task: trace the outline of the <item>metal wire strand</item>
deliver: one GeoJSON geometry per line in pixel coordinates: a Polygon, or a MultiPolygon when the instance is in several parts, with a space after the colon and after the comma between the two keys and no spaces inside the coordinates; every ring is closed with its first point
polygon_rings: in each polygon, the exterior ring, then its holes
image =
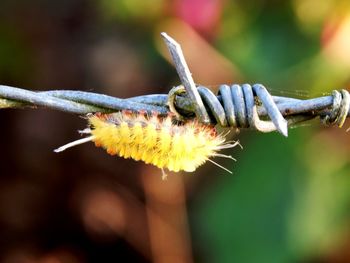
{"type": "MultiPolygon", "coordinates": [[[[221,85],[217,97],[207,88],[203,86],[198,86],[198,91],[205,105],[203,106],[210,118],[210,122],[226,127],[249,128],[264,132],[276,131],[276,124],[269,121],[259,119],[268,116],[272,120],[268,107],[274,106],[273,113],[282,115],[288,121],[288,125],[299,123],[320,116],[322,121],[326,125],[334,125],[343,126],[345,119],[349,116],[350,98],[349,92],[345,90],[333,92],[331,96],[327,96],[305,100],[301,100],[293,98],[272,96],[270,103],[262,102],[262,95],[258,95],[257,90],[261,90],[261,86],[244,84],[246,85],[221,85]]],[[[166,115],[169,111],[167,94],[156,94],[140,96],[127,99],[122,99],[100,94],[88,92],[67,90],[44,91],[36,92],[18,88],[0,85],[0,108],[23,108],[28,107],[35,108],[39,106],[82,115],[94,112],[111,112],[126,109],[136,111],[156,112],[166,115]]],[[[184,94],[174,93],[172,103],[174,107],[184,118],[193,117],[193,101],[184,94]]]]}
{"type": "Polygon", "coordinates": [[[131,99],[121,99],[101,94],[79,91],[63,90],[36,92],[32,91],[8,86],[0,85],[0,108],[12,108],[35,107],[40,106],[76,114],[85,114],[93,112],[102,112],[106,113],[115,111],[124,110],[140,111],[144,110],[150,112],[154,111],[163,114],[167,114],[168,110],[167,107],[157,105],[157,103],[153,104],[131,99]]]}
{"type": "Polygon", "coordinates": [[[177,42],[165,33],[161,33],[172,56],[175,67],[179,75],[182,85],[174,88],[167,94],[157,94],[140,96],[126,99],[122,99],[90,92],[67,90],[44,91],[38,92],[7,86],[0,85],[0,108],[35,108],[39,106],[63,111],[82,115],[87,113],[100,112],[106,113],[123,110],[141,111],[150,113],[154,112],[163,115],[174,112],[178,118],[190,118],[194,116],[201,122],[206,123],[218,124],[224,127],[251,128],[263,132],[268,132],[276,130],[286,136],[288,132],[288,126],[320,116],[322,122],[326,125],[332,125],[336,124],[341,128],[349,115],[350,101],[349,91],[333,91],[332,95],[306,100],[285,97],[271,96],[264,86],[260,84],[251,85],[247,84],[239,85],[221,85],[217,96],[207,88],[203,86],[196,87],[193,80],[180,46],[177,42]]]}

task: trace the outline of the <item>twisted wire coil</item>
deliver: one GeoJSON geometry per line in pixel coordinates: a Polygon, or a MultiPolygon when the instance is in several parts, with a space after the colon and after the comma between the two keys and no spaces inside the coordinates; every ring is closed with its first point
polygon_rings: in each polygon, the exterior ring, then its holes
{"type": "MultiPolygon", "coordinates": [[[[230,86],[226,85],[221,85],[217,96],[210,90],[203,86],[198,86],[198,92],[205,105],[204,109],[211,117],[211,122],[216,123],[223,127],[252,128],[262,132],[270,132],[276,130],[287,136],[287,126],[311,119],[317,116],[316,114],[294,115],[290,115],[285,118],[281,115],[281,110],[293,112],[287,107],[290,103],[285,103],[285,98],[281,97],[274,100],[265,87],[260,84],[251,85],[247,84],[239,85],[235,84],[230,86]],[[271,121],[260,120],[257,108],[259,102],[266,111],[271,121]],[[259,99],[258,103],[255,98],[259,99]],[[280,106],[278,109],[277,102],[280,106]]],[[[345,90],[337,91],[332,91],[332,105],[331,109],[322,111],[321,116],[322,123],[328,126],[336,124],[340,127],[342,127],[349,113],[350,99],[349,92],[345,90]]],[[[176,102],[174,97],[183,95],[186,92],[183,86],[179,86],[172,89],[169,93],[169,109],[179,117],[181,117],[175,106],[176,102]]],[[[294,103],[298,104],[304,100],[294,99],[294,103]]]]}

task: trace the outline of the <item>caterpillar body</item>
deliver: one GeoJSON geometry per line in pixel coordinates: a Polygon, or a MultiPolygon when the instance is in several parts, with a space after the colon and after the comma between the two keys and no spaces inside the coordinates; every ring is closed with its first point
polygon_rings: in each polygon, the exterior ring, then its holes
{"type": "Polygon", "coordinates": [[[194,120],[183,122],[176,121],[173,115],[162,117],[155,113],[149,115],[143,112],[134,113],[125,111],[108,114],[91,114],[87,116],[90,127],[80,132],[91,136],[67,144],[55,150],[55,152],[60,152],[68,148],[90,141],[94,142],[96,146],[104,148],[109,154],[127,158],[131,158],[137,161],[141,160],[147,164],[151,164],[156,166],[162,170],[164,176],[164,169],[171,171],[177,172],[181,171],[192,172],[207,161],[211,162],[223,169],[229,172],[229,170],[211,160],[212,157],[218,157],[229,158],[234,160],[231,156],[218,153],[218,151],[240,145],[237,141],[225,142],[225,135],[217,133],[215,127],[202,124],[194,120]]]}

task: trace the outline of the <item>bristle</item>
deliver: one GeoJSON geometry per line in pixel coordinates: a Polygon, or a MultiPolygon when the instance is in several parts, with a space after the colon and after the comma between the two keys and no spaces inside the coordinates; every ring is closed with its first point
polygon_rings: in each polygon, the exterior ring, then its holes
{"type": "Polygon", "coordinates": [[[236,159],[229,155],[226,155],[218,153],[214,153],[213,156],[216,157],[220,157],[230,159],[234,161],[236,161],[236,159]]]}
{"type": "MultiPolygon", "coordinates": [[[[88,141],[93,141],[95,145],[104,148],[109,154],[136,160],[141,160],[147,163],[152,164],[163,170],[166,169],[176,172],[181,171],[193,172],[201,165],[208,161],[229,172],[229,170],[218,164],[209,158],[216,157],[226,158],[234,160],[231,156],[218,153],[219,150],[235,147],[239,142],[225,142],[224,134],[218,134],[214,127],[201,124],[196,121],[179,122],[173,121],[173,115],[162,117],[157,113],[153,113],[149,115],[144,112],[138,113],[128,111],[124,111],[111,114],[96,114],[88,117],[89,125],[91,128],[86,129],[81,133],[90,133],[92,136],[68,144],[59,148],[54,151],[60,151],[88,141]]],[[[163,171],[163,178],[167,175],[163,171]]]]}
{"type": "Polygon", "coordinates": [[[77,131],[81,134],[90,134],[91,133],[91,129],[90,128],[86,128],[83,130],[82,130],[77,131]]]}
{"type": "Polygon", "coordinates": [[[210,159],[207,160],[209,161],[220,168],[226,171],[231,174],[232,174],[232,171],[231,171],[226,168],[222,166],[210,159]]]}
{"type": "Polygon", "coordinates": [[[95,139],[94,136],[90,136],[90,137],[83,138],[69,143],[62,146],[54,150],[54,152],[59,153],[57,152],[61,152],[67,149],[84,143],[92,141],[95,139]]]}

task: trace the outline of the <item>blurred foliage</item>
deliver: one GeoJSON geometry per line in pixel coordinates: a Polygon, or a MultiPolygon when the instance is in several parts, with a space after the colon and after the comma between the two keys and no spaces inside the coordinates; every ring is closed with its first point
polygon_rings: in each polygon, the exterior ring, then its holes
{"type": "MultiPolygon", "coordinates": [[[[153,175],[139,176],[148,169],[131,161],[111,158],[87,145],[60,156],[49,154],[50,150],[75,136],[75,130],[83,128],[85,123],[75,117],[43,110],[35,112],[13,111],[0,111],[0,117],[4,124],[1,130],[1,154],[0,229],[2,236],[0,243],[0,259],[4,262],[50,262],[52,258],[59,262],[109,262],[124,257],[131,262],[150,262],[153,254],[147,250],[168,243],[161,240],[169,240],[169,251],[176,255],[180,254],[181,242],[185,249],[184,258],[189,258],[192,245],[195,262],[350,262],[350,166],[349,162],[350,140],[345,130],[323,129],[316,123],[291,130],[288,139],[276,134],[261,134],[244,130],[238,135],[244,150],[234,149],[232,154],[238,161],[233,164],[225,161],[225,166],[233,170],[233,177],[208,164],[190,178],[186,177],[190,221],[191,245],[180,241],[177,228],[164,237],[164,229],[154,230],[155,236],[149,237],[147,210],[164,212],[164,227],[185,224],[186,218],[176,210],[171,196],[166,204],[161,202],[152,209],[141,207],[147,203],[142,181],[153,175]]],[[[350,74],[350,5],[348,0],[229,1],[219,0],[154,0],[50,1],[46,0],[14,1],[4,0],[0,4],[0,83],[36,89],[51,89],[56,88],[87,90],[123,97],[152,93],[166,92],[179,81],[175,71],[161,56],[166,56],[159,43],[159,31],[166,31],[181,43],[196,81],[214,88],[219,84],[229,82],[263,83],[275,93],[296,96],[301,94],[321,95],[340,88],[349,88],[350,74]]],[[[163,262],[173,262],[160,253],[163,262]]],[[[168,187],[175,182],[170,179],[165,183],[168,187]]]]}
{"type": "Polygon", "coordinates": [[[12,31],[8,25],[0,24],[0,58],[1,56],[0,65],[0,72],[9,79],[24,79],[28,76],[27,69],[31,64],[30,50],[25,46],[21,40],[21,38],[16,32],[12,31]]]}
{"type": "Polygon", "coordinates": [[[100,2],[101,10],[105,18],[110,19],[118,19],[127,22],[140,22],[140,20],[144,20],[144,21],[158,17],[162,15],[163,0],[152,0],[148,1],[136,0],[104,0],[100,2]]]}
{"type": "Polygon", "coordinates": [[[290,134],[291,139],[286,143],[284,139],[273,135],[252,136],[249,140],[243,140],[244,150],[238,159],[238,164],[233,167],[234,176],[226,176],[209,189],[204,190],[204,192],[196,203],[199,208],[194,216],[200,221],[194,227],[199,235],[198,240],[206,240],[209,247],[214,248],[208,253],[210,257],[206,262],[287,262],[293,257],[288,248],[288,239],[287,226],[288,210],[292,201],[293,193],[290,182],[293,177],[305,168],[298,165],[290,165],[296,163],[297,156],[293,149],[293,144],[303,138],[294,132],[290,134]],[[263,152],[263,148],[269,152],[263,152]],[[283,151],[283,158],[280,157],[283,151]]]}

